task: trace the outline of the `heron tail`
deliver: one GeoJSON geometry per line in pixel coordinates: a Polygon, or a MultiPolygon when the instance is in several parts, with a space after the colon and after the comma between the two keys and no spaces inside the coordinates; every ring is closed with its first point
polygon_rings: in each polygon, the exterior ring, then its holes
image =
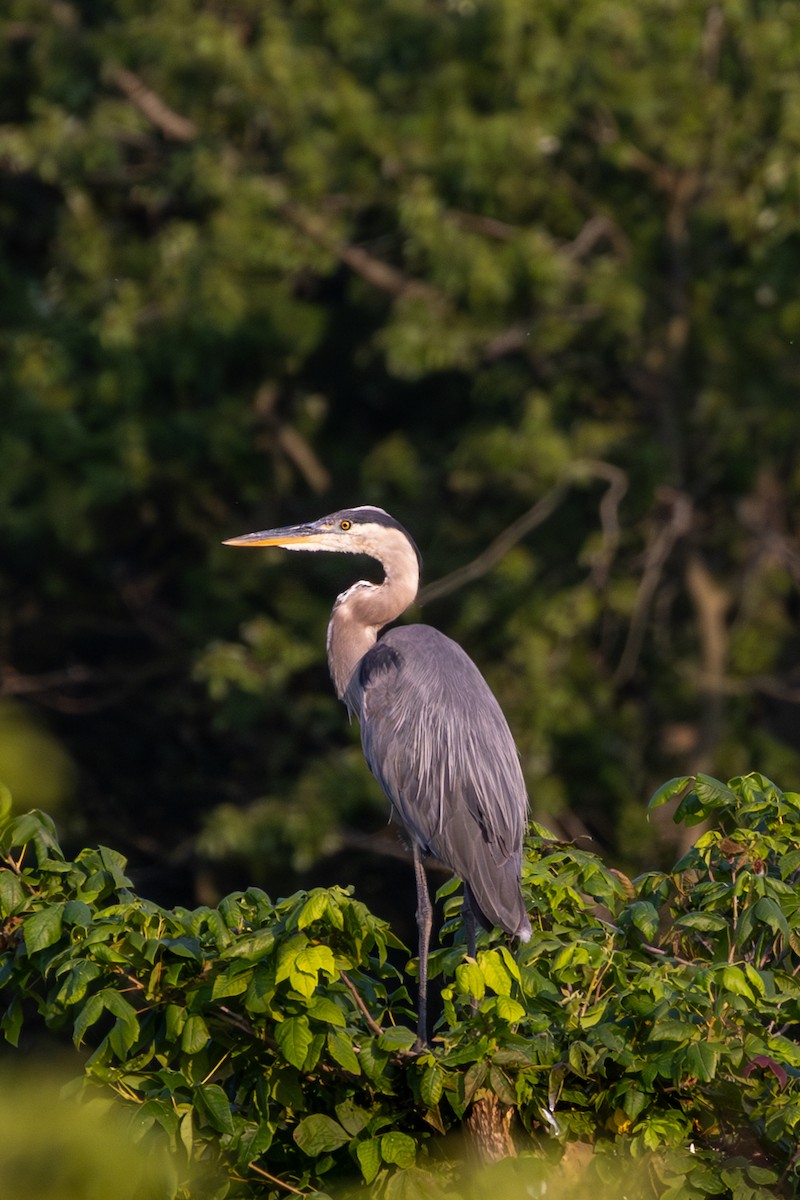
{"type": "Polygon", "coordinates": [[[474,915],[483,928],[490,930],[497,927],[527,943],[531,937],[531,925],[525,907],[520,888],[518,872],[509,870],[501,873],[500,877],[494,877],[491,892],[480,887],[480,881],[474,881],[472,885],[465,882],[465,893],[467,901],[474,915]]]}

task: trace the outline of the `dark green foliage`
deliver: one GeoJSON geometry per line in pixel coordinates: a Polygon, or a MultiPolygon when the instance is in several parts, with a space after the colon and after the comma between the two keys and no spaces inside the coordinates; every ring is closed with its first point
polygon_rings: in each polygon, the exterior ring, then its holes
{"type": "MultiPolygon", "coordinates": [[[[206,868],[247,858],[246,879],[302,868],[386,811],[361,769],[321,664],[326,611],[355,564],[286,561],[220,549],[222,537],[366,501],[387,506],[411,528],[425,554],[427,585],[477,558],[521,516],[539,513],[463,587],[426,604],[424,617],[461,641],[488,673],[518,740],[537,816],[547,819],[568,809],[633,860],[648,861],[631,799],[671,772],[744,769],[754,760],[777,777],[796,777],[797,533],[798,229],[800,7],[780,0],[651,0],[335,0],[104,0],[99,4],[6,0],[0,20],[0,647],[4,693],[40,702],[82,773],[69,838],[81,836],[82,820],[139,862],[186,866],[180,896],[193,895],[198,835],[206,868]]],[[[9,718],[0,709],[0,755],[9,718]]]]}
{"type": "Polygon", "coordinates": [[[159,1128],[189,1168],[200,1166],[212,1195],[278,1195],[281,1181],[300,1190],[353,1188],[359,1175],[375,1195],[473,1195],[444,1134],[490,1098],[514,1110],[517,1179],[589,1149],[583,1182],[600,1189],[626,1171],[627,1186],[643,1197],[727,1197],[740,1200],[795,1195],[800,1095],[800,1049],[792,1035],[800,1019],[800,925],[796,881],[800,858],[800,797],[755,774],[723,783],[703,775],[671,781],[654,796],[654,806],[680,796],[677,817],[708,821],[707,829],[671,873],[649,873],[632,882],[591,854],[536,834],[529,847],[524,879],[534,930],[532,941],[514,953],[498,938],[484,939],[475,962],[465,959],[453,886],[442,889],[450,915],[432,965],[445,1005],[430,1050],[415,1056],[412,1006],[396,938],[347,891],[317,889],[274,902],[256,888],[227,897],[215,908],[164,910],[130,891],[120,856],[104,848],[65,861],[46,816],[4,817],[1,868],[3,1031],[14,1044],[33,1005],[49,1028],[69,1031],[77,1045],[90,1048],[85,1079],[111,1087],[130,1104],[133,1137],[159,1128]]]}

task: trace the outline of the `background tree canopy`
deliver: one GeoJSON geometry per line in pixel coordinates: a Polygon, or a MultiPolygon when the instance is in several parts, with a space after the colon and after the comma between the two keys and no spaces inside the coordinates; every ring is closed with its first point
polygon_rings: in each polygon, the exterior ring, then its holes
{"type": "Polygon", "coordinates": [[[67,832],[112,844],[131,857],[145,892],[218,895],[226,865],[275,891],[325,853],[358,851],[387,811],[328,683],[322,644],[330,601],[362,565],[230,552],[223,537],[368,501],[385,507],[410,527],[426,558],[425,617],[467,646],[496,690],[517,738],[535,813],[573,835],[588,830],[623,860],[642,861],[644,797],[662,777],[701,770],[798,778],[798,396],[800,316],[800,10],[777,0],[589,2],[502,0],[104,0],[100,3],[9,0],[0,29],[0,533],[2,537],[0,772],[20,799],[47,786],[67,832]]]}

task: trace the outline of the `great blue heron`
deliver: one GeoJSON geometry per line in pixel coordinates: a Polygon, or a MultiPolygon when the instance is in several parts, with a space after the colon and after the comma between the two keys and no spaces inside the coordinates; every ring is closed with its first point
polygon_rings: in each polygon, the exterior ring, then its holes
{"type": "Polygon", "coordinates": [[[464,911],[468,954],[475,956],[475,920],[528,941],[532,932],[520,889],[521,848],[527,813],[527,796],[515,745],[500,706],[477,668],[460,646],[433,627],[420,624],[395,628],[378,637],[380,630],[410,607],[418,592],[421,561],[418,549],[405,529],[381,508],[365,506],[340,511],[310,523],[253,533],[226,541],[233,546],[279,546],[290,550],[329,551],[370,556],[380,562],[386,575],[381,585],[359,580],[337,597],[327,631],[327,658],[337,695],[359,720],[365,760],[386,794],[411,843],[417,889],[419,945],[418,1044],[427,1039],[427,973],[432,914],[423,858],[431,854],[465,883],[464,911]]]}

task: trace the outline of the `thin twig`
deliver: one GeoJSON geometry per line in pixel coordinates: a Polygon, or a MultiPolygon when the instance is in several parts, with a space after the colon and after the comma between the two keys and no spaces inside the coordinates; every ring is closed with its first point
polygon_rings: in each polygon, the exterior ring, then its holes
{"type": "Polygon", "coordinates": [[[215,1065],[201,1082],[200,1086],[207,1084],[209,1081],[219,1069],[225,1061],[230,1055],[231,1051],[227,1050],[215,1065]]]}
{"type": "Polygon", "coordinates": [[[629,484],[627,475],[616,465],[602,461],[596,461],[591,464],[593,473],[606,480],[609,485],[600,502],[599,511],[603,540],[600,550],[592,556],[592,573],[596,587],[605,586],[620,540],[619,507],[627,492],[629,484]]]}
{"type": "Polygon", "coordinates": [[[370,1028],[375,1034],[380,1035],[384,1032],[381,1026],[377,1023],[368,1009],[353,983],[344,971],[339,971],[340,977],[350,991],[358,1007],[364,1016],[370,1028]]]}
{"type": "Polygon", "coordinates": [[[377,258],[360,246],[342,242],[332,233],[325,222],[307,209],[293,202],[285,201],[281,206],[281,214],[297,229],[311,240],[333,254],[345,265],[373,286],[396,298],[410,296],[418,297],[437,309],[442,310],[449,306],[446,297],[435,288],[425,282],[409,276],[383,260],[377,258]]]}
{"type": "Polygon", "coordinates": [[[218,1010],[223,1016],[227,1022],[258,1040],[262,1040],[254,1026],[244,1018],[224,1005],[221,1005],[218,1010]]]}
{"type": "Polygon", "coordinates": [[[641,943],[641,949],[645,950],[658,956],[667,958],[676,963],[689,967],[697,967],[697,963],[683,958],[662,948],[657,947],[647,943],[641,943]]]}
{"type": "Polygon", "coordinates": [[[568,483],[560,482],[542,497],[525,513],[499,534],[482,553],[470,562],[422,589],[418,597],[418,603],[424,604],[447,595],[487,573],[499,563],[511,549],[531,531],[546,521],[560,503],[568,490],[568,483]]]}
{"type": "Polygon", "coordinates": [[[248,1169],[256,1172],[273,1183],[284,1188],[291,1193],[300,1196],[305,1196],[311,1194],[302,1191],[274,1176],[259,1166],[252,1160],[248,1165],[248,1169]]]}
{"type": "Polygon", "coordinates": [[[636,668],[642,647],[651,604],[667,561],[676,543],[690,531],[692,523],[692,507],[690,499],[684,493],[674,492],[670,494],[671,511],[667,522],[650,544],[646,552],[644,569],[637,591],[634,611],[625,645],[614,678],[614,683],[619,686],[631,678],[636,668]]]}
{"type": "Polygon", "coordinates": [[[597,561],[606,571],[614,555],[619,536],[617,508],[627,489],[627,478],[620,469],[604,461],[580,459],[572,462],[563,479],[547,492],[526,512],[505,529],[475,559],[422,589],[418,597],[418,604],[425,604],[443,597],[476,580],[494,568],[516,544],[550,517],[564,498],[571,487],[589,477],[598,477],[609,482],[609,487],[600,504],[600,515],[606,546],[597,561]]]}
{"type": "Polygon", "coordinates": [[[188,142],[198,136],[198,128],[193,121],[176,112],[154,91],[150,88],[133,72],[119,65],[114,64],[107,67],[108,77],[137,109],[157,128],[167,137],[175,141],[188,142]]]}

